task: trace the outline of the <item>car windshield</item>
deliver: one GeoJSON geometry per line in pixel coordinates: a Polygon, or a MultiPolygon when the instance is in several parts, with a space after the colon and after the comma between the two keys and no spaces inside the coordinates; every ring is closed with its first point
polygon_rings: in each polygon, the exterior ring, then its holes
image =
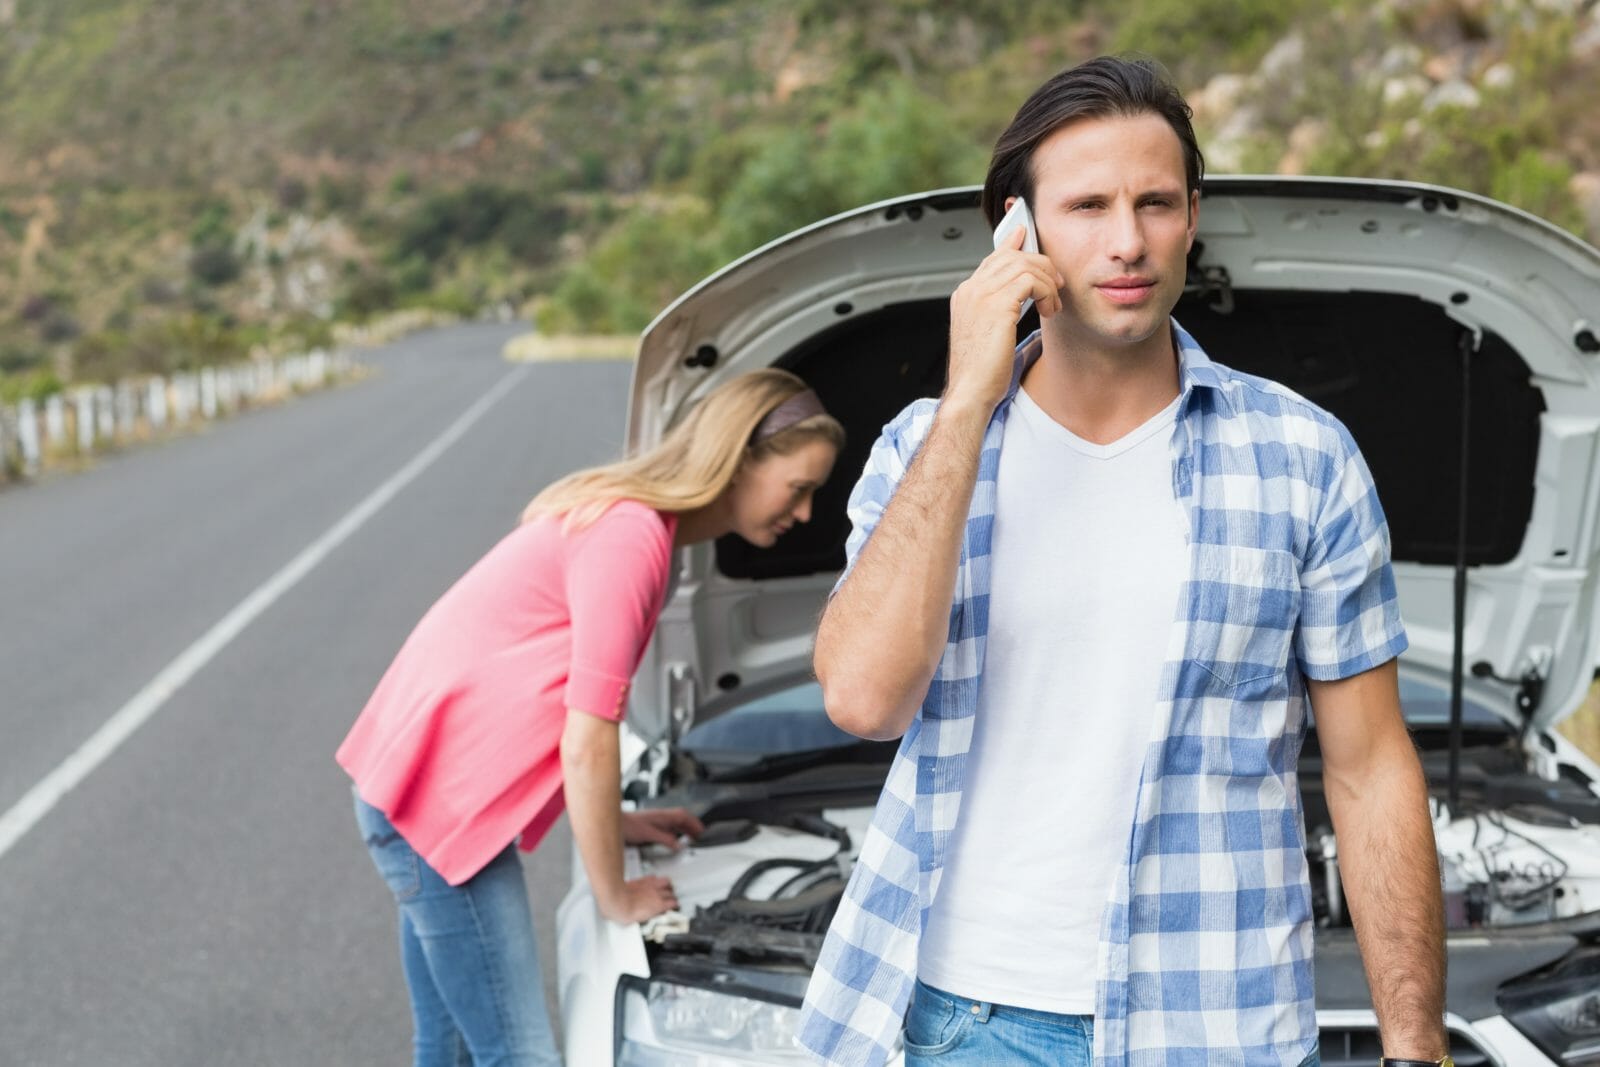
{"type": "Polygon", "coordinates": [[[814,681],[779,690],[741,705],[713,719],[695,726],[684,736],[682,747],[695,756],[717,755],[722,758],[744,756],[754,758],[789,754],[857,744],[859,739],[839,729],[827,718],[820,685],[814,681]]]}
{"type": "MultiPolygon", "coordinates": [[[[1408,678],[1402,675],[1400,682],[1400,696],[1406,719],[1413,727],[1447,725],[1450,719],[1451,700],[1449,687],[1408,678]]],[[[1462,717],[1463,725],[1470,729],[1509,729],[1507,721],[1485,706],[1464,696],[1462,717]]]]}
{"type": "MultiPolygon", "coordinates": [[[[694,726],[684,737],[682,747],[695,756],[713,756],[722,762],[792,754],[858,744],[859,739],[839,729],[826,717],[820,685],[812,681],[779,690],[741,705],[709,721],[694,726]]],[[[1414,726],[1439,726],[1449,723],[1450,695],[1448,688],[1402,676],[1400,683],[1401,700],[1408,721],[1414,726]]],[[[1505,721],[1488,708],[1471,700],[1464,700],[1463,721],[1467,728],[1505,729],[1505,721]]]]}

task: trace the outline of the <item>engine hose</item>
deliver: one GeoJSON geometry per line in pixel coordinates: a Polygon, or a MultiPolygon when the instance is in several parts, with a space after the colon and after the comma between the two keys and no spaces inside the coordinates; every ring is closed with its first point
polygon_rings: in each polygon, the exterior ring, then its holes
{"type": "Polygon", "coordinates": [[[812,873],[822,866],[833,863],[831,859],[819,861],[789,858],[773,858],[756,862],[742,874],[729,891],[728,899],[748,899],[748,890],[754,882],[769,871],[783,869],[795,869],[803,875],[812,873]]]}

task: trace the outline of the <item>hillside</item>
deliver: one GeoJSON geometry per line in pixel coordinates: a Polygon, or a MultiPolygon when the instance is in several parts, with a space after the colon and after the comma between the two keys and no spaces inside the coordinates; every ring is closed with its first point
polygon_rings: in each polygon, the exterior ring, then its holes
{"type": "Polygon", "coordinates": [[[828,0],[596,0],[583,6],[531,0],[290,0],[0,0],[0,394],[47,391],[59,381],[188,368],[251,351],[326,341],[331,323],[413,305],[463,312],[533,301],[550,330],[630,331],[705,271],[772,236],[831,211],[917,188],[980,180],[989,145],[1027,91],[1059,66],[1108,50],[1138,49],[1165,62],[1190,94],[1213,170],[1376,175],[1450,183],[1511,201],[1600,242],[1600,13],[1593,0],[1191,0],[926,3],[828,0]]]}

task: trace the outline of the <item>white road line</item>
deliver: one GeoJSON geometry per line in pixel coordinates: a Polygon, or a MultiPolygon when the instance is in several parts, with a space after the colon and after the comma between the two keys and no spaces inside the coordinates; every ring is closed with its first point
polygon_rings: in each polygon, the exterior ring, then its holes
{"type": "Polygon", "coordinates": [[[59,801],[84,780],[234,638],[295,585],[455,443],[499,400],[530,372],[524,366],[509,373],[459,417],[449,428],[271,578],[262,584],[161,671],[72,754],[36,784],[0,818],[0,858],[25,836],[59,801]]]}

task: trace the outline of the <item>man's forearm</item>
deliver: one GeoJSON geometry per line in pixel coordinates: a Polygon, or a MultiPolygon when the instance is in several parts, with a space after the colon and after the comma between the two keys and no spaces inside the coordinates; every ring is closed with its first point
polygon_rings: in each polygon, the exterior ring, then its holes
{"type": "Polygon", "coordinates": [[[1443,910],[1436,847],[1428,812],[1426,784],[1414,753],[1407,747],[1382,762],[1374,761],[1359,782],[1328,780],[1329,800],[1337,835],[1339,862],[1386,1055],[1399,1058],[1438,1059],[1448,1051],[1443,1027],[1445,966],[1443,910]]]}
{"type": "Polygon", "coordinates": [[[946,643],[960,551],[988,417],[992,413],[979,406],[960,407],[942,404],[928,435],[898,486],[847,580],[830,603],[818,629],[815,664],[829,714],[840,727],[859,736],[887,739],[903,735],[922,700],[946,643]]]}

